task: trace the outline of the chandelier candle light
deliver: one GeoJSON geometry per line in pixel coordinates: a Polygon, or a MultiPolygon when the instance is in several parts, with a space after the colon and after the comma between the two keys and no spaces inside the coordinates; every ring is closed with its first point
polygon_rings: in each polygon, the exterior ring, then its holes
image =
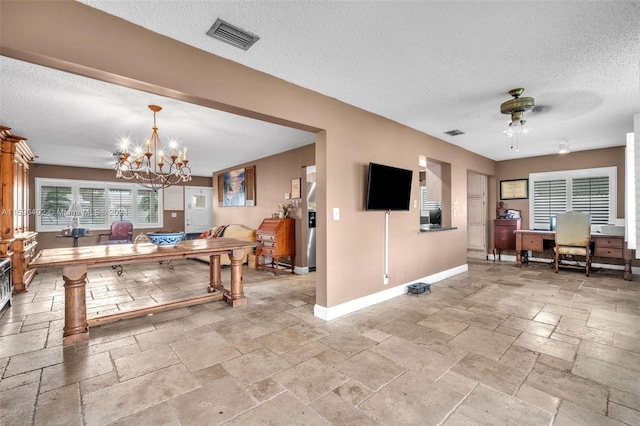
{"type": "Polygon", "coordinates": [[[157,132],[156,115],[162,108],[156,105],[148,105],[149,109],[153,111],[154,119],[152,135],[146,142],[146,151],[142,153],[142,148],[137,147],[133,155],[128,152],[127,140],[123,140],[123,151],[120,155],[118,164],[116,168],[116,177],[127,180],[132,180],[144,187],[156,191],[183,182],[191,181],[191,170],[188,166],[186,146],[182,150],[178,150],[174,142],[171,143],[171,155],[166,155],[163,151],[161,143],[157,132]]]}

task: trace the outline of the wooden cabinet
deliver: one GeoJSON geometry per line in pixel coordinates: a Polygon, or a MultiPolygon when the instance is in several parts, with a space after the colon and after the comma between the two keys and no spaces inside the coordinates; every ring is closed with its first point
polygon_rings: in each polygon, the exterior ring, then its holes
{"type": "Polygon", "coordinates": [[[295,241],[294,237],[295,227],[295,221],[291,218],[266,218],[262,223],[256,233],[256,239],[260,244],[256,249],[256,254],[259,260],[257,265],[259,269],[261,268],[273,270],[277,276],[280,269],[278,259],[288,257],[292,264],[283,269],[291,269],[292,274],[294,271],[295,249],[295,241]],[[271,259],[270,263],[265,263],[265,256],[271,259]]]}
{"type": "Polygon", "coordinates": [[[502,249],[511,250],[515,250],[516,246],[516,243],[514,231],[521,229],[521,218],[506,218],[504,219],[494,219],[494,248],[493,250],[494,262],[496,258],[496,249],[498,252],[498,260],[500,260],[502,249]]]}
{"type": "Polygon", "coordinates": [[[36,270],[29,270],[28,265],[35,252],[37,233],[29,231],[29,217],[32,212],[29,208],[29,163],[34,159],[34,155],[26,143],[26,138],[10,134],[10,128],[0,125],[0,173],[2,184],[2,188],[0,196],[0,258],[12,258],[12,280],[15,291],[25,291],[36,270]]]}

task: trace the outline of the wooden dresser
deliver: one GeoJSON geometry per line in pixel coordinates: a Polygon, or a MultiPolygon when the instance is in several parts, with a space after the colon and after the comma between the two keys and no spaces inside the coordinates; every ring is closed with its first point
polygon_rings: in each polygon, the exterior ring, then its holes
{"type": "Polygon", "coordinates": [[[521,218],[503,218],[503,219],[494,219],[494,245],[493,252],[494,262],[496,259],[496,249],[498,252],[498,260],[501,260],[501,252],[503,249],[510,250],[516,250],[516,241],[514,231],[521,229],[521,218]]]}
{"type": "Polygon", "coordinates": [[[277,275],[280,270],[278,267],[278,259],[286,257],[290,258],[292,264],[283,269],[291,269],[291,273],[294,273],[295,249],[295,240],[294,236],[295,228],[295,221],[291,218],[266,218],[262,223],[256,232],[256,238],[260,245],[256,249],[256,254],[258,257],[258,269],[262,268],[272,270],[277,275]],[[265,256],[271,259],[270,263],[265,263],[265,256]]]}

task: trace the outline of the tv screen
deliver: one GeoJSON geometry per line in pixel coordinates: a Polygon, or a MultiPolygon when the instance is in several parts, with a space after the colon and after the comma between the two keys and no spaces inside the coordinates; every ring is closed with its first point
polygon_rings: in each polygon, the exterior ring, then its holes
{"type": "Polygon", "coordinates": [[[413,171],[374,163],[369,163],[367,192],[366,203],[366,210],[410,210],[411,187],[413,171]]]}

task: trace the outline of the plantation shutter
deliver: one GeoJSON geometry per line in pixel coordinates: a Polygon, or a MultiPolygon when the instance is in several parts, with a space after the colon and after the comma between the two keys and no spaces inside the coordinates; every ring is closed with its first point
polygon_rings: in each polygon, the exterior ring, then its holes
{"type": "Polygon", "coordinates": [[[53,226],[66,227],[71,225],[71,217],[68,212],[72,202],[72,187],[69,185],[43,185],[40,189],[40,199],[41,201],[38,219],[41,226],[53,226]]]}
{"type": "Polygon", "coordinates": [[[567,183],[565,179],[556,179],[554,180],[539,180],[534,182],[534,219],[535,227],[540,227],[550,224],[550,217],[567,211],[567,183]]]}
{"type": "Polygon", "coordinates": [[[107,219],[106,214],[106,193],[104,187],[91,187],[79,186],[79,202],[82,213],[80,217],[80,225],[104,225],[107,219]]]}
{"type": "Polygon", "coordinates": [[[582,212],[591,214],[591,224],[609,224],[610,189],[609,176],[598,177],[574,178],[572,181],[572,192],[571,197],[572,209],[582,212]]]}
{"type": "Polygon", "coordinates": [[[420,186],[421,201],[420,208],[420,216],[428,216],[429,209],[428,206],[427,197],[426,186],[420,186]]]}
{"type": "Polygon", "coordinates": [[[114,187],[110,187],[109,190],[109,212],[108,210],[109,224],[118,221],[133,221],[133,194],[131,189],[118,188],[114,187]]]}
{"type": "Polygon", "coordinates": [[[157,192],[150,190],[137,190],[137,198],[136,223],[143,224],[159,224],[159,197],[157,192]]]}

